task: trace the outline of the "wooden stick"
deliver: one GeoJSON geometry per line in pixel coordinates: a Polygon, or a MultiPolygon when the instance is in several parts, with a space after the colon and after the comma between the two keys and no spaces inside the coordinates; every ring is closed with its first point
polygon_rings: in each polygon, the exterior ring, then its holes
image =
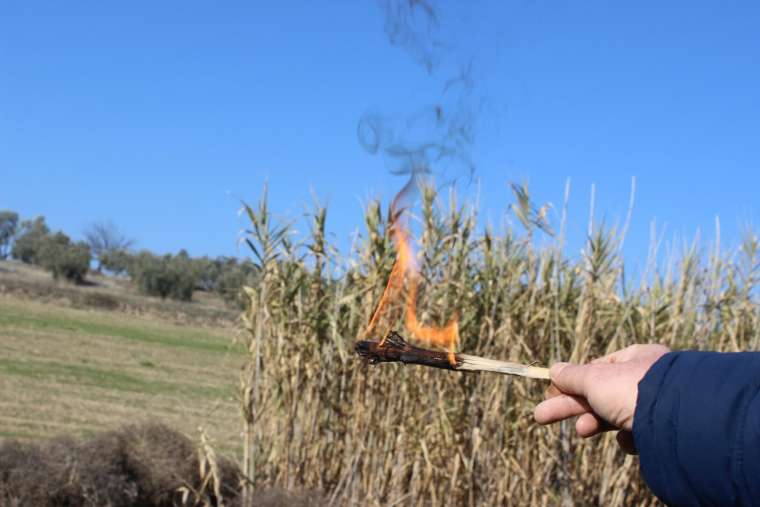
{"type": "Polygon", "coordinates": [[[456,371],[486,371],[504,374],[523,376],[529,378],[550,380],[548,368],[539,367],[463,354],[455,354],[455,365],[450,362],[448,353],[420,348],[411,345],[400,335],[393,331],[383,341],[367,340],[357,342],[355,349],[358,355],[368,359],[372,364],[383,362],[401,362],[407,364],[416,364],[431,367],[456,371]]]}

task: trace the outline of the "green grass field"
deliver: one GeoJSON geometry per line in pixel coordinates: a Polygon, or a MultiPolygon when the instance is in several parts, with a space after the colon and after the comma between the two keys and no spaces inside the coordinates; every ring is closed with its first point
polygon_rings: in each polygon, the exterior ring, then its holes
{"type": "Polygon", "coordinates": [[[243,349],[235,340],[235,324],[206,326],[194,322],[182,324],[156,315],[135,315],[118,311],[73,308],[60,301],[42,301],[0,292],[0,438],[33,439],[59,434],[86,435],[96,431],[144,421],[161,421],[196,438],[198,427],[203,426],[216,441],[220,450],[228,454],[235,453],[240,445],[240,419],[236,394],[243,349]]]}

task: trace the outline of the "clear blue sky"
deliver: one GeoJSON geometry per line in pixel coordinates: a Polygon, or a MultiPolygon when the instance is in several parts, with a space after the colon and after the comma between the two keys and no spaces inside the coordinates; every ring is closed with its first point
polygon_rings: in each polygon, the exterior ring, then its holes
{"type": "Polygon", "coordinates": [[[626,253],[637,259],[647,252],[650,221],[666,226],[665,237],[692,237],[698,228],[710,239],[715,215],[721,216],[725,241],[735,242],[742,223],[758,223],[760,171],[760,12],[757,2],[613,2],[477,1],[465,10],[458,1],[440,3],[441,38],[446,45],[439,74],[429,75],[403,49],[389,45],[383,12],[375,1],[287,2],[43,2],[25,0],[0,3],[0,208],[11,208],[26,217],[40,214],[76,238],[92,220],[111,219],[142,246],[162,253],[187,248],[192,255],[235,254],[237,231],[246,224],[237,217],[237,196],[255,202],[268,179],[273,210],[282,216],[299,217],[313,194],[330,205],[329,230],[342,247],[360,225],[361,203],[374,195],[388,202],[404,182],[357,143],[357,123],[366,111],[403,115],[436,100],[448,71],[465,61],[472,61],[476,96],[485,106],[478,120],[472,158],[476,165],[475,182],[461,189],[472,200],[478,193],[482,219],[500,223],[511,200],[507,182],[528,180],[537,202],[551,201],[560,209],[566,179],[572,180],[570,246],[576,253],[583,240],[592,182],[597,186],[597,215],[613,222],[625,216],[632,175],[637,178],[637,200],[626,253]]]}

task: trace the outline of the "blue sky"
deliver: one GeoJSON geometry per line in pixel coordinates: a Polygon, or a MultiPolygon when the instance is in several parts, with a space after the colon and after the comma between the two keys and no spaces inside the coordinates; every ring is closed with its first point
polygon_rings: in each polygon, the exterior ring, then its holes
{"type": "Polygon", "coordinates": [[[439,65],[431,76],[405,49],[389,44],[383,11],[375,1],[287,2],[41,2],[26,0],[0,4],[0,207],[13,209],[28,217],[43,213],[51,225],[78,237],[89,221],[111,219],[142,246],[161,253],[186,248],[193,255],[235,254],[237,233],[245,224],[237,215],[238,197],[254,202],[268,180],[272,207],[280,216],[298,218],[315,195],[329,205],[328,226],[334,240],[344,248],[359,227],[362,203],[375,196],[387,203],[405,181],[390,174],[381,157],[369,155],[357,141],[357,121],[368,112],[384,114],[392,124],[440,98],[443,81],[468,62],[472,62],[473,91],[471,102],[479,108],[470,155],[476,167],[473,183],[459,185],[465,199],[479,203],[482,222],[503,223],[510,202],[509,181],[528,181],[535,200],[561,206],[566,180],[571,180],[569,250],[577,253],[586,232],[591,184],[596,184],[596,216],[615,223],[625,217],[632,176],[637,180],[636,204],[625,253],[634,264],[646,254],[651,221],[664,228],[664,238],[712,237],[715,215],[721,216],[724,243],[735,244],[742,224],[758,222],[757,190],[760,179],[760,8],[755,2],[603,2],[487,1],[439,3],[439,65]]]}

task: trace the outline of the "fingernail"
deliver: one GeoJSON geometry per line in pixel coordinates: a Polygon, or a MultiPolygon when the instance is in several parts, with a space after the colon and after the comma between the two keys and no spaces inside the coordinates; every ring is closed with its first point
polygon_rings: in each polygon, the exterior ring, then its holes
{"type": "Polygon", "coordinates": [[[541,403],[540,403],[534,407],[533,416],[535,421],[540,424],[544,424],[545,423],[544,419],[541,415],[543,402],[541,403]]]}
{"type": "Polygon", "coordinates": [[[550,368],[550,377],[552,378],[556,378],[560,373],[569,363],[565,362],[557,362],[559,363],[554,363],[550,368]]]}

